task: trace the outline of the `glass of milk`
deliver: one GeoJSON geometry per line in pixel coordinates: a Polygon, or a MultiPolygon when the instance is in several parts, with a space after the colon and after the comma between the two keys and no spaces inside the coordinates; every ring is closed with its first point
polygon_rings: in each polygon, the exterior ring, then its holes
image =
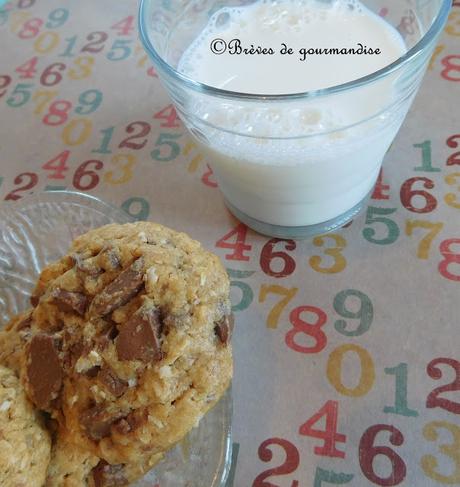
{"type": "Polygon", "coordinates": [[[260,233],[278,237],[300,238],[330,231],[345,224],[358,213],[375,185],[384,156],[396,135],[416,94],[440,33],[445,25],[452,0],[142,0],[140,8],[140,30],[142,40],[180,116],[206,156],[215,174],[227,206],[236,217],[260,233]]]}

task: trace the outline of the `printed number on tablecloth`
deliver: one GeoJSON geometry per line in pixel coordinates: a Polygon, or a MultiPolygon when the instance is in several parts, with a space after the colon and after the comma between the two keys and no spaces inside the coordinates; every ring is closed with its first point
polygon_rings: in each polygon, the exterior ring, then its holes
{"type": "Polygon", "coordinates": [[[122,209],[136,220],[147,220],[149,215],[150,210],[150,206],[149,202],[145,199],[141,197],[131,197],[124,202],[121,206],[122,209]],[[136,207],[138,209],[136,212],[136,207]]]}
{"type": "Polygon", "coordinates": [[[418,411],[408,408],[408,365],[405,363],[400,363],[398,366],[384,369],[385,374],[395,376],[395,401],[394,406],[385,406],[383,410],[384,413],[395,414],[410,417],[418,417],[418,411]]]}
{"type": "MultiPolygon", "coordinates": [[[[269,438],[260,444],[258,451],[259,458],[264,462],[270,462],[273,457],[273,450],[270,446],[278,446],[284,451],[285,459],[281,465],[268,469],[257,476],[252,485],[252,487],[275,487],[275,484],[269,483],[268,479],[273,476],[288,475],[296,471],[300,462],[300,458],[298,450],[291,442],[281,438],[269,438]]],[[[297,480],[293,480],[289,487],[299,487],[299,484],[297,480]]]]}
{"type": "Polygon", "coordinates": [[[432,222],[424,220],[406,220],[406,236],[414,236],[414,230],[418,229],[427,230],[428,232],[420,241],[417,251],[417,257],[420,259],[428,259],[431,247],[434,240],[440,233],[444,227],[444,223],[440,222],[432,222]]]}
{"type": "Polygon", "coordinates": [[[283,248],[287,251],[292,251],[296,249],[296,241],[277,238],[273,238],[266,243],[261,251],[260,260],[260,266],[263,272],[271,277],[282,278],[290,275],[295,271],[296,263],[292,256],[282,250],[275,250],[275,248],[283,248]]]}
{"type": "Polygon", "coordinates": [[[172,104],[171,104],[154,114],[153,118],[159,120],[165,120],[160,125],[160,127],[169,128],[175,128],[180,127],[179,118],[178,118],[176,110],[172,104]]]}
{"type": "Polygon", "coordinates": [[[327,378],[336,391],[343,395],[351,397],[360,397],[365,395],[370,391],[374,384],[375,380],[375,369],[373,360],[370,354],[363,348],[354,344],[343,344],[332,351],[327,362],[327,378]],[[345,355],[351,353],[355,354],[360,362],[361,375],[357,384],[355,387],[347,387],[343,382],[342,372],[343,370],[343,362],[345,355]]]}
{"type": "Polygon", "coordinates": [[[103,162],[99,160],[89,160],[82,163],[77,169],[74,175],[73,180],[73,186],[78,190],[83,191],[87,191],[95,188],[99,183],[99,174],[95,171],[100,171],[104,166],[103,162]]]}
{"type": "Polygon", "coordinates": [[[134,26],[135,24],[134,19],[134,15],[133,17],[132,15],[125,18],[114,24],[110,27],[113,30],[117,31],[117,35],[122,36],[127,36],[133,33],[134,31],[134,26]]]}
{"type": "Polygon", "coordinates": [[[387,217],[393,214],[398,210],[395,208],[384,208],[369,206],[367,210],[366,219],[366,225],[374,225],[371,227],[369,226],[364,228],[362,232],[363,237],[369,242],[379,245],[388,245],[396,242],[400,235],[400,231],[397,223],[387,217]],[[382,224],[385,228],[385,232],[381,238],[376,238],[377,231],[375,227],[375,223],[379,224],[378,227],[383,228],[382,224]]]}
{"type": "Polygon", "coordinates": [[[248,308],[251,304],[254,298],[254,294],[252,288],[246,283],[239,279],[245,279],[251,277],[256,271],[247,271],[231,269],[227,269],[227,272],[230,279],[230,284],[231,288],[236,288],[241,292],[241,297],[237,303],[232,298],[232,311],[235,312],[242,311],[248,308]]]}
{"type": "Polygon", "coordinates": [[[331,260],[319,255],[312,256],[309,260],[309,263],[313,270],[320,273],[327,274],[333,274],[342,272],[346,267],[347,263],[346,259],[341,252],[347,247],[347,241],[341,235],[335,234],[327,234],[329,235],[320,236],[313,238],[313,245],[317,247],[324,247],[324,254],[333,259],[329,266],[326,263],[331,260]],[[329,246],[331,239],[334,245],[329,246]]]}
{"type": "Polygon", "coordinates": [[[436,186],[432,180],[425,177],[415,177],[409,179],[403,183],[400,193],[401,204],[409,211],[417,213],[429,213],[433,211],[437,208],[438,203],[435,197],[428,192],[422,189],[414,189],[414,186],[421,182],[424,189],[432,189],[436,186]]]}
{"type": "Polygon", "coordinates": [[[460,238],[450,239],[443,241],[440,245],[440,251],[444,259],[440,263],[438,267],[439,271],[443,277],[453,281],[460,282],[460,274],[455,274],[452,272],[452,268],[456,268],[460,272],[460,238]],[[458,249],[457,253],[452,249],[455,245],[458,249]]]}
{"type": "Polygon", "coordinates": [[[93,54],[101,52],[105,48],[105,43],[109,37],[107,33],[100,31],[89,33],[86,37],[87,43],[81,48],[80,52],[88,52],[93,54]]]}
{"type": "Polygon", "coordinates": [[[276,329],[278,325],[281,314],[286,307],[297,294],[298,292],[298,288],[287,288],[280,285],[268,285],[264,284],[260,286],[259,299],[259,303],[262,303],[266,301],[268,294],[274,294],[282,297],[273,307],[268,314],[266,323],[268,328],[276,329]]]}
{"type": "Polygon", "coordinates": [[[426,455],[422,457],[421,462],[422,469],[427,476],[442,484],[453,485],[458,485],[460,482],[460,426],[444,421],[433,421],[425,426],[423,430],[423,435],[426,440],[433,443],[439,439],[439,431],[444,430],[448,431],[452,438],[452,442],[448,444],[443,444],[439,445],[439,451],[442,456],[446,456],[450,459],[450,463],[454,465],[453,471],[450,476],[439,473],[438,460],[436,456],[432,455],[426,455]]]}
{"type": "Polygon", "coordinates": [[[140,121],[129,123],[129,125],[126,128],[126,132],[131,135],[122,140],[118,146],[120,148],[127,148],[135,150],[139,150],[143,148],[147,143],[148,138],[143,138],[148,136],[151,130],[150,124],[140,121]],[[135,142],[136,139],[144,139],[141,141],[135,142]]]}
{"type": "Polygon", "coordinates": [[[23,185],[18,188],[12,191],[6,195],[5,200],[15,201],[19,199],[24,195],[18,194],[30,190],[35,187],[38,183],[39,179],[37,174],[29,172],[24,173],[20,174],[13,180],[15,185],[23,185]]]}
{"type": "Polygon", "coordinates": [[[336,443],[346,443],[346,435],[337,432],[338,422],[338,402],[330,400],[323,405],[316,413],[303,424],[299,427],[299,435],[308,436],[320,439],[324,442],[322,446],[316,446],[313,451],[316,455],[340,458],[345,458],[345,452],[336,448],[336,443]],[[325,430],[315,429],[314,425],[321,421],[325,417],[325,430]]]}
{"type": "Polygon", "coordinates": [[[384,184],[383,179],[384,175],[383,174],[383,169],[381,169],[375,186],[372,194],[371,199],[378,200],[388,200],[390,197],[389,193],[390,189],[390,185],[388,184],[384,184]]]}
{"type": "Polygon", "coordinates": [[[327,316],[325,312],[319,308],[312,306],[299,306],[291,311],[289,318],[292,328],[285,334],[285,342],[288,347],[297,352],[307,354],[318,353],[326,347],[327,343],[327,337],[321,328],[327,323],[327,316]],[[300,317],[306,313],[316,316],[314,323],[310,323],[300,317]],[[311,342],[310,338],[314,339],[314,344],[306,344],[305,341],[311,342]]]}
{"type": "Polygon", "coordinates": [[[65,179],[65,174],[69,168],[66,163],[70,155],[70,150],[65,150],[55,157],[46,162],[41,168],[47,171],[52,171],[52,173],[48,175],[48,179],[65,179]]]}
{"type": "Polygon", "coordinates": [[[460,209],[460,171],[446,176],[445,181],[447,185],[456,187],[456,193],[450,193],[446,194],[445,199],[446,204],[455,209],[460,209]]]}
{"type": "Polygon", "coordinates": [[[400,484],[404,479],[406,475],[406,465],[400,456],[391,448],[387,446],[374,446],[375,442],[379,433],[384,432],[389,433],[389,440],[392,446],[401,446],[404,442],[404,436],[398,429],[390,425],[378,424],[368,428],[363,435],[360,441],[359,448],[359,459],[361,468],[364,475],[373,483],[380,486],[395,486],[400,484]],[[374,458],[378,455],[384,456],[390,461],[392,469],[390,475],[383,477],[379,476],[374,470],[374,458]]]}
{"type": "Polygon", "coordinates": [[[109,184],[115,185],[124,184],[128,182],[132,179],[133,175],[133,168],[136,163],[137,165],[137,159],[134,155],[130,154],[115,154],[110,160],[112,165],[116,166],[116,170],[111,170],[107,172],[104,176],[104,181],[109,184]]]}
{"type": "Polygon", "coordinates": [[[62,141],[67,145],[72,146],[76,146],[84,143],[91,136],[92,130],[92,123],[91,119],[85,119],[75,119],[70,121],[64,128],[62,132],[62,141]]]}
{"type": "Polygon", "coordinates": [[[460,82],[460,55],[450,55],[443,58],[441,62],[444,68],[441,73],[441,75],[445,80],[456,82],[460,82]]]}
{"type": "Polygon", "coordinates": [[[38,62],[38,57],[36,56],[29,60],[19,66],[14,71],[20,74],[19,78],[26,79],[34,78],[36,71],[37,71],[36,66],[38,62]]]}
{"type": "Polygon", "coordinates": [[[460,362],[456,360],[448,358],[437,358],[430,362],[427,367],[427,373],[429,377],[435,380],[441,379],[443,375],[443,372],[439,365],[445,365],[447,371],[448,367],[453,369],[455,376],[453,382],[437,388],[432,391],[427,398],[426,405],[427,408],[441,408],[453,414],[460,414],[460,404],[444,397],[438,397],[442,394],[449,392],[460,392],[460,362]]]}
{"type": "MultiPolygon", "coordinates": [[[[460,147],[460,134],[456,134],[448,138],[446,142],[447,146],[450,148],[456,149],[460,147]]],[[[460,165],[460,151],[450,155],[447,160],[447,166],[449,166],[460,165]]]]}
{"type": "Polygon", "coordinates": [[[315,474],[314,483],[313,487],[323,487],[323,482],[336,485],[341,485],[349,483],[354,478],[354,474],[339,473],[329,470],[325,470],[319,467],[317,467],[315,474]]]}
{"type": "Polygon", "coordinates": [[[1,75],[0,78],[0,98],[4,96],[6,94],[7,90],[6,88],[9,86],[12,80],[12,79],[10,76],[6,75],[1,75]]]}
{"type": "Polygon", "coordinates": [[[359,325],[355,330],[348,329],[348,322],[344,320],[336,320],[334,326],[336,330],[344,336],[353,337],[361,336],[369,330],[373,320],[373,305],[369,297],[364,293],[358,290],[352,289],[348,289],[338,293],[335,297],[333,303],[334,310],[341,316],[348,319],[359,320],[359,325]],[[352,304],[358,300],[359,302],[359,308],[355,311],[349,308],[356,307],[352,304]]]}
{"type": "Polygon", "coordinates": [[[252,251],[252,245],[246,243],[248,227],[241,222],[239,225],[226,234],[215,243],[216,248],[230,249],[234,252],[225,255],[225,259],[230,260],[249,261],[250,257],[246,253],[252,251]],[[229,241],[234,239],[234,242],[229,241]]]}

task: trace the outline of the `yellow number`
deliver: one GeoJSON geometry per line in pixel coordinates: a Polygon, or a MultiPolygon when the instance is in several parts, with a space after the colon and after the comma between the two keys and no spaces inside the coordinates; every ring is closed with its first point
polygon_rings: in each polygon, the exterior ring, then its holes
{"type": "Polygon", "coordinates": [[[351,397],[360,397],[368,393],[375,381],[375,369],[373,361],[369,353],[363,348],[357,345],[351,344],[344,344],[332,351],[329,357],[327,365],[327,376],[329,381],[340,394],[351,397]],[[359,358],[361,365],[361,376],[357,386],[353,388],[346,387],[343,383],[342,378],[342,368],[344,355],[350,352],[354,352],[359,358]]]}
{"type": "Polygon", "coordinates": [[[45,54],[50,52],[58,46],[60,38],[58,32],[46,31],[39,35],[34,43],[34,47],[35,51],[41,54],[45,54]]]}
{"type": "Polygon", "coordinates": [[[439,56],[443,51],[445,49],[445,45],[441,44],[442,45],[437,45],[430,60],[428,68],[430,70],[432,70],[435,62],[439,56]]]}
{"type": "MultiPolygon", "coordinates": [[[[445,181],[449,186],[453,186],[458,184],[457,190],[460,194],[460,173],[454,173],[445,177],[445,181]]],[[[457,209],[460,209],[460,201],[455,193],[450,193],[445,196],[445,202],[450,206],[457,209]]]]}
{"type": "Polygon", "coordinates": [[[34,111],[34,114],[42,114],[44,110],[47,106],[52,100],[54,98],[58,95],[58,91],[47,91],[39,90],[34,93],[32,100],[38,102],[34,111]]]}
{"type": "Polygon", "coordinates": [[[460,36],[460,13],[458,10],[454,10],[450,13],[449,18],[449,20],[445,30],[449,35],[458,36],[460,36]]]}
{"type": "Polygon", "coordinates": [[[433,442],[438,440],[438,429],[444,429],[450,432],[453,439],[453,443],[440,445],[439,452],[448,457],[453,461],[455,468],[452,474],[448,476],[438,473],[437,469],[438,465],[438,461],[436,457],[432,455],[426,455],[421,458],[421,466],[425,474],[429,477],[442,484],[459,485],[460,481],[460,427],[454,424],[444,421],[434,421],[426,425],[423,430],[423,435],[426,440],[433,442]]]}
{"type": "Polygon", "coordinates": [[[94,58],[91,56],[82,56],[75,59],[74,63],[79,70],[71,68],[68,73],[70,79],[77,80],[84,79],[88,77],[92,74],[92,68],[94,64],[94,58]]]}
{"type": "Polygon", "coordinates": [[[324,257],[318,256],[312,256],[309,261],[310,265],[315,271],[326,274],[332,274],[341,272],[346,268],[347,262],[345,258],[342,254],[342,250],[346,248],[347,242],[343,237],[337,234],[330,234],[328,235],[315,237],[313,240],[313,244],[318,247],[323,247],[325,244],[325,239],[333,239],[337,247],[326,248],[323,253],[334,258],[333,265],[327,267],[321,266],[324,257]]]}
{"type": "Polygon", "coordinates": [[[114,179],[114,171],[110,171],[106,173],[104,177],[104,181],[110,184],[116,185],[125,183],[131,180],[133,175],[132,169],[134,165],[137,161],[135,155],[125,154],[117,154],[112,157],[111,162],[115,165],[121,164],[122,165],[118,168],[123,172],[118,179],[114,179]]]}
{"type": "Polygon", "coordinates": [[[278,285],[267,285],[263,284],[265,285],[261,285],[259,296],[259,303],[263,303],[266,299],[268,294],[271,293],[279,295],[284,296],[270,311],[267,317],[267,327],[269,328],[276,329],[278,325],[280,316],[282,312],[290,301],[295,297],[298,291],[298,288],[288,288],[278,285]]]}
{"type": "Polygon", "coordinates": [[[67,124],[64,128],[62,133],[62,137],[63,141],[66,145],[74,146],[79,145],[83,143],[90,137],[92,130],[92,121],[89,119],[74,119],[67,124]]]}
{"type": "Polygon", "coordinates": [[[13,11],[15,12],[11,12],[10,20],[10,28],[13,33],[17,33],[17,32],[21,26],[22,27],[23,23],[27,20],[32,16],[30,12],[25,12],[13,11]]]}
{"type": "Polygon", "coordinates": [[[436,223],[427,221],[417,220],[407,220],[406,225],[406,236],[412,236],[414,229],[421,228],[426,230],[430,230],[428,234],[421,240],[417,252],[417,257],[420,259],[429,259],[429,254],[433,241],[443,228],[445,223],[436,223]]]}

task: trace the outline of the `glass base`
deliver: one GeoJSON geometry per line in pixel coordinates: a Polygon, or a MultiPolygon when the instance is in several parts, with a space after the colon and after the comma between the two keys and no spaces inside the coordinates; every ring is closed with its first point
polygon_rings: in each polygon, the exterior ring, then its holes
{"type": "Polygon", "coordinates": [[[233,215],[250,228],[261,234],[272,237],[296,239],[304,239],[331,232],[342,227],[348,223],[357,216],[366,204],[370,194],[361,200],[358,204],[346,212],[333,219],[316,224],[303,226],[286,226],[276,225],[260,221],[249,216],[239,210],[224,198],[226,206],[233,215]]]}

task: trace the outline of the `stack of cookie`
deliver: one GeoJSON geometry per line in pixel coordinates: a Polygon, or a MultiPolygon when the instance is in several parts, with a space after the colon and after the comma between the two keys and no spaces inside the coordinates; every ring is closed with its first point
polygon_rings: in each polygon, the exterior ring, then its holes
{"type": "Polygon", "coordinates": [[[233,325],[230,308],[228,278],[219,260],[186,235],[152,223],[141,222],[127,225],[109,225],[87,233],[74,241],[68,255],[43,270],[31,299],[33,309],[15,317],[0,335],[0,399],[1,437],[0,475],[4,486],[94,487],[127,485],[142,476],[160,460],[165,452],[181,440],[209,409],[213,407],[228,387],[232,376],[232,356],[230,340],[233,325]]]}

